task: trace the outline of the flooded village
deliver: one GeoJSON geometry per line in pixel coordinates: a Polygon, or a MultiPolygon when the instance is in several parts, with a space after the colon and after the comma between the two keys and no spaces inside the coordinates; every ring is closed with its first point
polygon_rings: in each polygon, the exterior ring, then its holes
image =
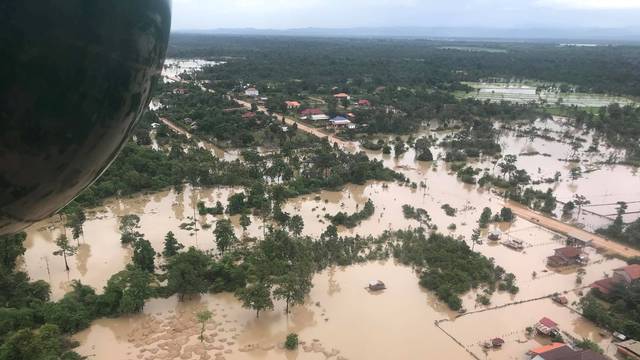
{"type": "MultiPolygon", "coordinates": [[[[168,59],[164,68],[164,93],[154,97],[150,111],[158,114],[146,129],[155,152],[171,152],[171,147],[180,146],[187,155],[202,150],[218,160],[251,168],[251,157],[270,156],[284,151],[273,143],[242,147],[207,134],[208,125],[196,119],[203,110],[188,102],[194,109],[189,117],[170,118],[178,106],[169,102],[195,94],[225,99],[219,114],[235,113],[239,122],[263,116],[284,139],[290,131],[352,156],[363,155],[397,174],[398,181],[371,180],[312,191],[283,199],[280,212],[303,219],[300,237],[325,238],[334,223],[337,237],[367,241],[371,253],[379,251],[385,255],[362,257],[348,265],[331,264],[312,275],[310,288],[302,303],[294,306],[281,299],[257,315],[230,291],[206,292],[181,298],[178,294],[148,298],[140,313],[101,317],[71,337],[78,342],[77,353],[95,360],[214,359],[517,359],[640,359],[639,345],[623,331],[585,318],[585,299],[594,291],[606,295],[637,284],[640,277],[640,250],[632,244],[620,242],[597,230],[616,226],[630,226],[640,218],[640,177],[637,166],[624,161],[627,149],[612,144],[595,130],[577,125],[570,116],[554,116],[491,122],[499,152],[465,156],[463,161],[450,161],[451,149],[441,144],[454,144],[467,129],[457,121],[426,120],[409,133],[355,132],[367,126],[357,116],[404,116],[392,104],[376,104],[384,95],[351,94],[337,84],[326,99],[311,95],[277,97],[282,109],[274,112],[270,91],[246,80],[224,94],[206,77],[209,70],[240,61],[231,57],[223,59],[168,59]],[[444,234],[486,258],[505,275],[491,286],[474,280],[471,290],[459,294],[460,304],[455,309],[425,284],[422,274],[435,265],[406,263],[391,239],[397,231],[444,234]],[[535,199],[526,204],[516,200],[496,182],[514,180],[524,172],[535,199]],[[359,214],[372,202],[374,211],[349,225],[337,221],[339,215],[359,214]],[[284,344],[290,334],[295,334],[297,346],[293,351],[284,344]],[[419,139],[425,139],[430,158],[423,160],[419,139]]],[[[235,194],[250,194],[244,186],[190,184],[106,198],[100,205],[87,207],[81,235],[71,240],[78,250],[70,257],[55,256],[61,233],[71,237],[65,214],[59,214],[26,229],[25,253],[17,264],[31,279],[49,282],[53,302],[72,291],[76,280],[101,292],[114,274],[127,269],[138,249],[121,244],[123,216],[137,215],[136,230],[153,246],[157,272],[162,273],[171,260],[162,255],[168,231],[187,249],[192,247],[208,254],[218,254],[216,223],[228,218],[235,237],[249,246],[258,246],[277,223],[254,210],[236,214],[208,212],[218,205],[230,209],[235,194]]],[[[549,91],[536,95],[536,89],[483,84],[469,94],[489,103],[538,96],[554,103],[558,98],[549,91]]],[[[564,97],[570,106],[608,106],[621,98],[613,97],[579,97],[564,97]]],[[[270,185],[286,184],[285,175],[276,175],[270,185]]],[[[153,286],[162,287],[170,280],[160,277],[153,286]]],[[[613,306],[598,298],[603,307],[613,306]]]]}

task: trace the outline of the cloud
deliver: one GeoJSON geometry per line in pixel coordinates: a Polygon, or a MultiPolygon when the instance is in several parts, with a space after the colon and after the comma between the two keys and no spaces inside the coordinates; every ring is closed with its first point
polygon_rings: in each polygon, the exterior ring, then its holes
{"type": "Polygon", "coordinates": [[[535,5],[547,7],[562,9],[587,10],[615,10],[636,9],[640,9],[640,0],[537,0],[535,5]]]}
{"type": "Polygon", "coordinates": [[[173,0],[173,30],[192,29],[240,28],[246,27],[280,29],[307,27],[321,27],[338,28],[372,26],[479,26],[483,27],[570,26],[637,26],[640,8],[640,0],[173,0]]]}

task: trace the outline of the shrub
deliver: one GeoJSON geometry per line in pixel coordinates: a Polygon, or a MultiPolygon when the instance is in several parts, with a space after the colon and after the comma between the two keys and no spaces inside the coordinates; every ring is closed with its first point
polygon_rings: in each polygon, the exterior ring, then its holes
{"type": "Polygon", "coordinates": [[[299,341],[298,335],[294,333],[290,333],[287,337],[285,343],[285,348],[289,350],[293,350],[297,349],[299,341]]]}

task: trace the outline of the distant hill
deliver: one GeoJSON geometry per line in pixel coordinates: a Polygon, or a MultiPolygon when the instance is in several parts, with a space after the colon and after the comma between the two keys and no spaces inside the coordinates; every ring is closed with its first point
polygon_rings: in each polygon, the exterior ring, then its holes
{"type": "Polygon", "coordinates": [[[464,39],[471,40],[475,39],[503,41],[508,40],[517,40],[522,41],[527,40],[542,41],[546,40],[572,42],[582,42],[589,41],[597,43],[607,42],[640,43],[640,28],[510,28],[439,27],[359,27],[357,28],[307,28],[285,29],[228,28],[204,30],[180,30],[175,32],[184,33],[197,33],[227,35],[276,36],[342,37],[378,37],[401,38],[426,38],[459,40],[464,39]]]}

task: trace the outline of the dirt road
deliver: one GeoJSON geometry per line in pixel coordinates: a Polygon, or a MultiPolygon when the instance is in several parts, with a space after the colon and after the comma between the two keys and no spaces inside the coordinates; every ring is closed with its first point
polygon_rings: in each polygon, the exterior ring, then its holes
{"type": "Polygon", "coordinates": [[[160,118],[160,121],[166,125],[175,132],[179,134],[184,135],[189,139],[193,136],[189,133],[189,132],[173,123],[169,119],[165,118],[160,118]]]}
{"type": "Polygon", "coordinates": [[[508,201],[505,205],[511,208],[515,215],[532,222],[550,230],[585,241],[591,241],[595,247],[603,249],[611,253],[618,254],[625,257],[633,257],[640,256],[640,251],[633,248],[628,247],[623,244],[609,240],[602,236],[585,231],[574,226],[549,217],[525,207],[515,202],[508,201]]]}

